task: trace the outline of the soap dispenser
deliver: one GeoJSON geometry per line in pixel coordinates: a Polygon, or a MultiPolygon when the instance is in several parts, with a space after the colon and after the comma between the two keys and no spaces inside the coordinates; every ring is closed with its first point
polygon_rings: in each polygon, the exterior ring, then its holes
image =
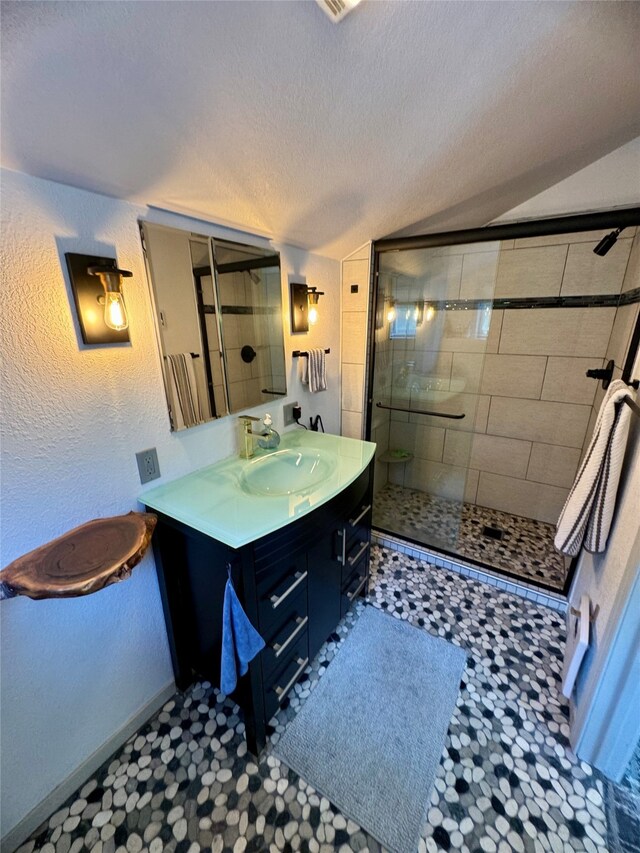
{"type": "Polygon", "coordinates": [[[262,437],[257,440],[258,445],[263,449],[270,450],[277,448],[280,443],[280,435],[272,426],[272,418],[270,414],[266,413],[262,422],[263,428],[261,433],[262,437]]]}

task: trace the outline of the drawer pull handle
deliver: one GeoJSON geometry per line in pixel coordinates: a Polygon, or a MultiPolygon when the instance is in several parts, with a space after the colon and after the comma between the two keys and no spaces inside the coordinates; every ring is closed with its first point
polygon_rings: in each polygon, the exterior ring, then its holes
{"type": "Polygon", "coordinates": [[[348,561],[349,565],[352,566],[358,561],[363,554],[369,547],[369,541],[362,543],[361,547],[355,556],[349,558],[348,561]]]}
{"type": "Polygon", "coordinates": [[[307,576],[307,571],[302,572],[297,572],[294,577],[294,582],[287,588],[285,592],[280,595],[275,594],[271,596],[270,601],[273,609],[275,610],[307,576]]]}
{"type": "Polygon", "coordinates": [[[355,527],[362,518],[368,513],[371,508],[371,504],[367,505],[355,519],[350,520],[351,527],[355,527]]]}
{"type": "Polygon", "coordinates": [[[306,616],[303,618],[299,616],[296,620],[296,626],[293,631],[289,636],[282,644],[278,643],[273,644],[272,648],[274,649],[276,658],[280,656],[283,652],[300,632],[307,623],[309,618],[306,616]]]}
{"type": "Polygon", "coordinates": [[[358,596],[367,581],[367,577],[365,576],[355,591],[346,593],[349,600],[351,602],[358,596]]]}
{"type": "Polygon", "coordinates": [[[337,531],[337,535],[341,537],[341,555],[337,556],[337,560],[343,567],[346,563],[346,542],[347,538],[346,535],[346,531],[343,527],[343,529],[337,531]]]}
{"type": "Polygon", "coordinates": [[[285,687],[276,687],[275,692],[278,698],[278,702],[279,704],[295,683],[308,663],[308,656],[303,659],[298,657],[296,662],[299,664],[299,668],[289,682],[285,687]]]}

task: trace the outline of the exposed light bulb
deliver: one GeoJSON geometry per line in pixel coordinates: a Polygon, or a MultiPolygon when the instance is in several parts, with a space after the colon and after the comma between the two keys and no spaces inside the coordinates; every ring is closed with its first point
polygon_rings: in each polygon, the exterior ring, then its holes
{"type": "Polygon", "coordinates": [[[318,313],[316,305],[310,305],[308,313],[308,320],[309,324],[314,325],[318,322],[318,313]]]}
{"type": "Polygon", "coordinates": [[[98,301],[104,305],[104,322],[107,327],[117,331],[124,331],[128,326],[128,319],[121,287],[121,277],[130,277],[132,273],[125,270],[120,270],[115,267],[105,266],[91,266],[86,269],[89,274],[98,276],[105,290],[104,296],[100,297],[98,301]]]}
{"type": "Polygon", "coordinates": [[[105,324],[110,328],[116,331],[122,331],[128,327],[128,320],[126,310],[122,293],[118,291],[107,291],[105,296],[104,317],[105,324]]]}

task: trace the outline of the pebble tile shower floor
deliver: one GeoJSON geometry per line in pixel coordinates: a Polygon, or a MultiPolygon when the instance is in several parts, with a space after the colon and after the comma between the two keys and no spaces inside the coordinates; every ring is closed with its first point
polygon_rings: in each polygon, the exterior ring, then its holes
{"type": "MultiPolygon", "coordinates": [[[[564,634],[563,617],[555,611],[389,550],[373,547],[370,603],[467,649],[468,659],[431,799],[420,852],[446,850],[479,853],[608,851],[603,800],[603,781],[590,766],[574,757],[568,743],[568,705],[559,692],[564,634]]],[[[240,710],[206,683],[199,683],[171,701],[20,847],[21,853],[164,853],[268,851],[381,851],[381,846],[269,753],[256,763],[247,753],[240,710]]],[[[358,603],[304,674],[273,723],[273,743],[318,682],[352,626],[363,603],[358,603]]]]}
{"type": "Polygon", "coordinates": [[[567,574],[565,559],[554,547],[555,525],[514,515],[474,504],[462,503],[388,483],[375,495],[373,517],[374,526],[438,549],[471,559],[525,580],[559,591],[563,590],[567,574]],[[485,526],[500,530],[503,536],[498,540],[484,534],[485,526]]]}

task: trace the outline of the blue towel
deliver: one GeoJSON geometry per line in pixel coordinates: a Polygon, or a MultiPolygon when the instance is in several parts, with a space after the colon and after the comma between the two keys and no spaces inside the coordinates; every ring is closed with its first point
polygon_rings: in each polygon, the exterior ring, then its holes
{"type": "Polygon", "coordinates": [[[235,690],[239,672],[240,677],[247,672],[249,662],[264,648],[265,642],[248,619],[235,592],[229,571],[229,578],[226,583],[223,610],[221,668],[221,678],[220,689],[225,695],[229,695],[235,690]]]}

